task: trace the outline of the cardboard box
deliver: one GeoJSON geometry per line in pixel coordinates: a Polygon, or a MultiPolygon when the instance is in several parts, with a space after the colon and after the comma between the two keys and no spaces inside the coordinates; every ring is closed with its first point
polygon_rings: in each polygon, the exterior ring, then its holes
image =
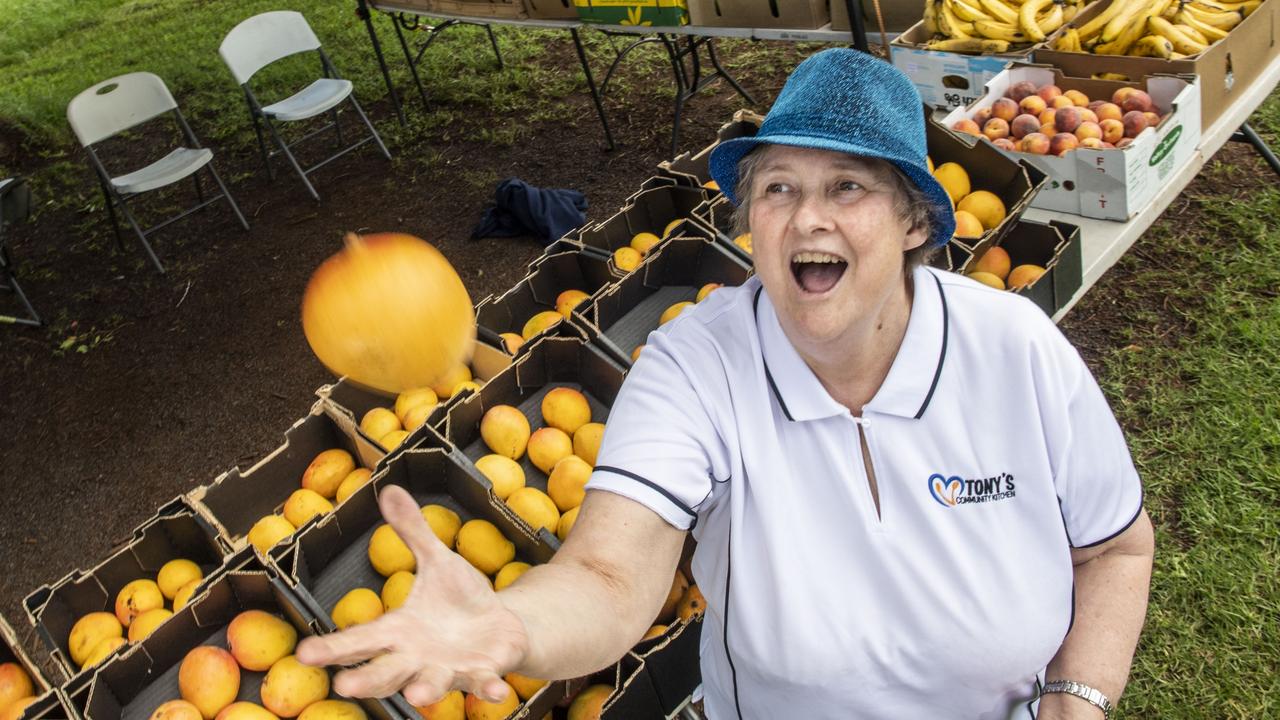
{"type": "Polygon", "coordinates": [[[600,720],[630,720],[653,719],[666,717],[657,693],[641,659],[633,653],[629,652],[615,664],[588,677],[583,688],[601,684],[613,688],[604,703],[600,720]]]}
{"type": "Polygon", "coordinates": [[[267,515],[279,512],[288,496],[301,487],[301,478],[311,461],[322,451],[339,447],[351,453],[358,467],[375,469],[386,456],[383,451],[359,434],[349,418],[335,413],[321,401],[317,401],[308,415],[295,423],[286,433],[283,445],[245,471],[237,467],[221,475],[210,484],[196,488],[187,495],[189,502],[217,531],[224,545],[238,551],[247,546],[247,533],[258,520],[267,515]]]}
{"type": "Polygon", "coordinates": [[[1228,36],[1197,56],[1177,60],[1124,56],[1106,56],[1053,50],[1053,39],[1071,26],[1079,27],[1104,10],[1109,2],[1100,2],[1083,11],[1034,53],[1034,62],[1055,66],[1071,77],[1090,78],[1096,73],[1109,72],[1128,76],[1132,82],[1154,75],[1192,74],[1200,78],[1200,124],[1202,129],[1211,126],[1234,101],[1253,83],[1280,52],[1277,36],[1280,12],[1280,2],[1267,0],[1233,29],[1228,36]]]}
{"type": "MultiPolygon", "coordinates": [[[[881,16],[885,24],[885,32],[892,33],[905,31],[921,20],[923,4],[917,0],[882,0],[879,4],[881,16]]],[[[830,0],[831,30],[838,31],[851,31],[851,25],[846,0],[830,0]]],[[[861,5],[865,27],[868,33],[880,31],[875,6],[871,0],[862,0],[861,5]]]]}
{"type": "Polygon", "coordinates": [[[711,233],[713,238],[726,249],[744,262],[754,265],[751,254],[733,242],[736,236],[734,229],[734,219],[736,208],[725,195],[718,193],[693,210],[692,221],[702,228],[711,233]]]}
{"type": "Polygon", "coordinates": [[[890,42],[893,65],[909,76],[926,104],[949,109],[967,106],[982,97],[985,85],[1012,61],[1028,61],[1037,46],[1033,45],[998,55],[972,55],[928,50],[923,45],[931,38],[923,23],[919,22],[890,42]]]}
{"type": "Polygon", "coordinates": [[[678,27],[688,24],[689,19],[685,0],[574,0],[579,18],[586,23],[617,25],[667,27],[678,27]]]}
{"type": "MultiPolygon", "coordinates": [[[[541,256],[531,264],[529,274],[513,287],[499,295],[486,297],[476,307],[477,323],[481,330],[493,335],[509,332],[521,335],[526,322],[539,312],[556,310],[556,298],[566,290],[577,289],[593,297],[621,274],[601,252],[572,247],[563,251],[541,256]]],[[[578,326],[569,318],[531,338],[523,346],[544,335],[570,335],[587,337],[587,329],[578,326]]],[[[491,366],[497,370],[497,362],[491,366]]]]}
{"type": "MultiPolygon", "coordinates": [[[[50,694],[51,686],[48,680],[37,665],[31,661],[30,657],[19,642],[14,629],[2,615],[0,615],[0,664],[15,663],[25,671],[31,680],[36,696],[41,697],[21,717],[30,719],[35,717],[41,712],[35,705],[47,705],[44,696],[50,694]]],[[[58,705],[56,696],[53,701],[54,706],[58,705]]],[[[57,717],[56,713],[47,717],[57,717]]],[[[62,717],[74,717],[65,715],[62,717]]]]}
{"type": "Polygon", "coordinates": [[[688,235],[672,240],[653,253],[639,269],[592,300],[575,309],[575,314],[583,315],[583,321],[597,328],[594,341],[620,364],[630,367],[632,350],[645,342],[650,332],[657,328],[661,314],[675,302],[694,301],[700,288],[707,283],[718,283],[728,286],[742,285],[752,273],[751,265],[713,239],[704,230],[701,237],[688,235]]]}
{"type": "MultiPolygon", "coordinates": [[[[384,522],[377,506],[377,495],[386,487],[393,484],[408,489],[420,505],[440,504],[459,514],[463,522],[478,518],[494,523],[516,546],[516,559],[531,564],[547,563],[560,545],[554,535],[544,530],[536,534],[493,493],[491,484],[455,452],[445,448],[416,449],[398,456],[333,514],[299,534],[294,544],[278,548],[271,555],[296,596],[310,607],[326,631],[337,630],[330,613],[339,600],[351,590],[362,587],[380,593],[385,580],[370,564],[367,553],[370,536],[384,522]]],[[[568,682],[551,683],[523,705],[519,713],[511,717],[540,719],[577,687],[568,682]]],[[[411,704],[398,693],[387,700],[409,718],[417,715],[411,704]]]]}
{"type": "MultiPolygon", "coordinates": [[[[324,405],[327,415],[344,417],[344,424],[349,423],[354,427],[357,434],[374,446],[381,448],[380,443],[359,427],[360,420],[371,410],[378,407],[394,410],[396,395],[358,385],[345,376],[336,383],[322,386],[315,391],[324,405]]],[[[474,381],[481,385],[496,374],[510,365],[511,355],[504,350],[481,339],[477,339],[474,355],[469,365],[474,381]]],[[[461,393],[441,400],[426,420],[422,428],[415,428],[401,445],[405,447],[414,447],[419,441],[418,435],[432,432],[443,420],[448,407],[472,391],[466,390],[461,393]]]]}
{"type": "MultiPolygon", "coordinates": [[[[601,350],[580,339],[560,337],[545,337],[535,342],[528,352],[516,358],[511,368],[494,377],[478,394],[470,396],[449,411],[445,426],[445,439],[460,451],[471,463],[492,452],[480,436],[480,423],[486,411],[497,405],[515,406],[525,414],[533,431],[545,426],[541,412],[541,399],[554,387],[569,387],[584,393],[589,403],[593,422],[604,423],[625,376],[626,368],[601,350]]],[[[532,464],[526,454],[519,461],[525,473],[526,485],[546,492],[548,476],[532,464]]]]}
{"type": "Polygon", "coordinates": [[[658,637],[639,644],[631,651],[641,659],[659,700],[664,717],[669,716],[684,704],[701,683],[700,664],[700,644],[703,616],[699,615],[687,621],[678,620],[670,625],[667,631],[658,637]]]}
{"type": "Polygon", "coordinates": [[[815,29],[826,25],[830,18],[826,0],[688,0],[690,24],[697,26],[749,28],[772,28],[815,29]]]}
{"type": "MultiPolygon", "coordinates": [[[[83,682],[68,686],[68,695],[72,705],[86,720],[145,720],[162,702],[179,698],[178,675],[180,664],[189,651],[202,644],[227,648],[226,627],[240,613],[249,610],[262,610],[282,617],[296,628],[300,638],[316,634],[321,628],[312,613],[296,599],[274,569],[258,561],[252,552],[237,554],[230,569],[145,640],[103,664],[83,682]]],[[[260,690],[265,673],[241,670],[237,701],[260,702],[260,690]]],[[[397,720],[400,716],[383,700],[356,700],[372,720],[397,720]]],[[[332,694],[329,699],[345,699],[332,694]]]]}
{"type": "MultiPolygon", "coordinates": [[[[1056,221],[1048,223],[1020,220],[1006,236],[982,243],[974,251],[973,256],[975,260],[993,245],[1004,248],[1010,256],[1012,268],[1026,263],[1043,267],[1047,270],[1037,281],[1015,292],[1026,296],[1050,316],[1065,307],[1082,285],[1082,256],[1079,226],[1056,221]]],[[[964,266],[960,271],[967,272],[969,268],[964,266]]]]}
{"type": "Polygon", "coordinates": [[[80,669],[71,659],[68,641],[74,622],[92,612],[114,612],[116,596],[127,583],[141,579],[155,579],[161,567],[170,560],[184,558],[199,564],[205,576],[202,586],[215,580],[230,549],[219,540],[217,531],[182,498],[176,498],[160,508],[156,515],[139,526],[110,557],[87,570],[75,570],[51,585],[45,585],[32,592],[23,601],[28,620],[47,648],[56,667],[67,680],[80,673],[80,669]]]}
{"type": "Polygon", "coordinates": [[[662,238],[665,227],[674,220],[691,217],[695,209],[706,201],[710,192],[700,187],[683,187],[671,183],[669,179],[650,185],[631,196],[618,213],[606,220],[581,232],[578,240],[584,247],[593,248],[610,256],[610,262],[618,279],[627,274],[612,265],[612,253],[619,248],[628,246],[635,235],[641,232],[650,232],[662,238]]]}
{"type": "MultiPolygon", "coordinates": [[[[1034,197],[1031,206],[1102,219],[1124,221],[1146,206],[1169,177],[1193,157],[1201,138],[1199,80],[1192,76],[1151,76],[1136,84],[1065,76],[1060,70],[1042,65],[1015,64],[989,82],[982,98],[966,107],[953,110],[943,122],[948,127],[1005,96],[1010,86],[1021,81],[1032,81],[1037,87],[1052,83],[1065,90],[1076,89],[1093,99],[1109,98],[1120,87],[1131,86],[1145,88],[1162,115],[1170,114],[1157,127],[1144,130],[1124,149],[1099,149],[1079,148],[1061,157],[998,150],[1011,158],[1027,162],[1049,175],[1049,180],[1034,197]]],[[[974,140],[987,145],[985,138],[974,140]]]]}
{"type": "Polygon", "coordinates": [[[755,136],[764,120],[763,116],[743,109],[735,113],[731,121],[721,126],[717,134],[717,140],[695,154],[683,153],[670,160],[659,162],[659,170],[661,174],[676,179],[678,183],[689,187],[702,188],[713,179],[710,174],[709,163],[711,152],[721,143],[735,138],[755,136]]]}
{"type": "Polygon", "coordinates": [[[578,20],[578,14],[572,0],[524,0],[526,16],[532,19],[547,19],[578,20]]]}

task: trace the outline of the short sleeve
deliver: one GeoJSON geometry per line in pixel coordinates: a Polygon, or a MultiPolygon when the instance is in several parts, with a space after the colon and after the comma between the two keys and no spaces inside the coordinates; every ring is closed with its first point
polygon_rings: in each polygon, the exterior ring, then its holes
{"type": "Polygon", "coordinates": [[[1142,507],[1142,486],[1122,431],[1096,381],[1078,353],[1055,328],[1046,370],[1041,376],[1040,400],[1056,490],[1063,519],[1072,547],[1081,548],[1098,545],[1122,533],[1138,518],[1142,507]]]}
{"type": "Polygon", "coordinates": [[[722,442],[703,404],[705,393],[696,391],[690,368],[678,361],[666,333],[654,333],[624,382],[609,415],[603,440],[587,489],[603,490],[618,494],[649,507],[676,528],[688,530],[696,523],[698,509],[711,493],[713,475],[724,454],[722,442]]]}

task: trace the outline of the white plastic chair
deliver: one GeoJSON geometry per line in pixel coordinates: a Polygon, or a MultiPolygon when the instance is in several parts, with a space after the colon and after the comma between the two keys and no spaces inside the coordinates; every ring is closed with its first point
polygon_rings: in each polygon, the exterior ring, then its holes
{"type": "Polygon", "coordinates": [[[103,81],[83,91],[68,103],[67,118],[99,178],[118,243],[123,248],[119,224],[113,207],[118,204],[157,270],[164,274],[164,268],[147,239],[148,235],[206,206],[225,198],[242,226],[248,231],[248,223],[212,165],[213,152],[201,146],[162,79],[150,72],[134,72],[103,81]],[[111,176],[93,146],[98,143],[168,112],[173,112],[186,144],[147,166],[122,175],[111,176]],[[127,202],[133,196],[179,182],[192,176],[199,203],[145,231],[137,222],[127,202]],[[197,173],[202,169],[207,169],[221,192],[206,200],[197,173]]]}
{"type": "Polygon", "coordinates": [[[391,155],[355,98],[352,83],[340,77],[303,15],[294,11],[273,11],[250,17],[233,28],[222,41],[219,53],[244,92],[269,178],[275,179],[269,158],[279,153],[285,156],[317,203],[319,197],[307,174],[373,140],[389,160],[391,155]],[[249,84],[253,75],[266,66],[291,55],[312,51],[318,52],[325,75],[290,97],[264,107],[258,101],[249,84]],[[339,144],[344,143],[336,107],[346,100],[350,102],[369,132],[368,136],[309,168],[302,168],[291,151],[292,147],[330,128],[335,130],[339,144]],[[290,122],[310,119],[327,112],[331,114],[331,122],[290,144],[283,142],[274,122],[290,122]],[[280,150],[269,151],[263,135],[264,124],[280,150]]]}

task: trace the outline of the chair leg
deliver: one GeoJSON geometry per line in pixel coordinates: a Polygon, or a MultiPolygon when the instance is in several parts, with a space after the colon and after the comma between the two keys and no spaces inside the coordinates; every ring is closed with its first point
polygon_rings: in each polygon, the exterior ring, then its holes
{"type": "Polygon", "coordinates": [[[287,145],[282,139],[274,125],[268,117],[264,121],[273,138],[315,201],[320,203],[320,198],[317,192],[307,177],[306,173],[299,164],[287,145]]]}
{"type": "Polygon", "coordinates": [[[166,274],[164,267],[156,255],[152,247],[146,238],[145,234],[137,222],[129,208],[124,198],[117,195],[122,211],[141,242],[145,251],[160,274],[166,274]]]}
{"type": "Polygon", "coordinates": [[[263,161],[268,174],[269,180],[274,181],[274,173],[270,163],[270,156],[265,141],[261,127],[261,123],[257,114],[252,115],[254,127],[263,161]]]}
{"type": "Polygon", "coordinates": [[[339,122],[339,116],[336,106],[331,112],[332,120],[335,130],[337,138],[338,147],[341,148],[345,146],[343,135],[339,122]]]}
{"type": "Polygon", "coordinates": [[[125,250],[118,220],[113,207],[114,201],[112,196],[105,182],[100,181],[100,185],[103,195],[105,204],[109,215],[116,240],[117,247],[120,252],[124,252],[125,250]]]}
{"type": "Polygon", "coordinates": [[[489,37],[493,51],[494,51],[497,63],[497,69],[500,70],[504,69],[504,63],[502,55],[499,49],[498,43],[491,24],[484,24],[489,37]]]}
{"type": "Polygon", "coordinates": [[[197,172],[192,174],[193,182],[199,202],[204,202],[205,198],[203,190],[199,178],[199,173],[197,172]]]}
{"type": "Polygon", "coordinates": [[[356,100],[353,92],[348,98],[375,141],[386,158],[390,160],[392,156],[377,132],[356,100]]]}
{"type": "Polygon", "coordinates": [[[7,250],[4,246],[0,244],[0,276],[8,287],[0,286],[0,288],[13,292],[17,297],[31,319],[5,316],[0,316],[0,324],[6,323],[26,325],[38,327],[43,325],[43,321],[28,299],[17,280],[16,275],[13,271],[7,250]]]}
{"type": "Polygon", "coordinates": [[[206,167],[225,198],[245,231],[250,229],[249,225],[234,199],[213,166],[212,161],[206,167]]]}

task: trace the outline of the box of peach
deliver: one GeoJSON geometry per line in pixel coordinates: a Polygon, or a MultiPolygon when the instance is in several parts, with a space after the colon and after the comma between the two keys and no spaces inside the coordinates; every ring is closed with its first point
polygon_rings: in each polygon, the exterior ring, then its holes
{"type": "Polygon", "coordinates": [[[978,142],[989,142],[1014,160],[1026,160],[1049,176],[1033,200],[1030,206],[1108,220],[1126,221],[1150,202],[1162,185],[1196,153],[1201,135],[1200,90],[1198,78],[1191,75],[1150,75],[1133,82],[1068,77],[1054,67],[1016,63],[986,83],[986,93],[976,102],[947,114],[944,124],[954,132],[975,136],[978,142]]]}

